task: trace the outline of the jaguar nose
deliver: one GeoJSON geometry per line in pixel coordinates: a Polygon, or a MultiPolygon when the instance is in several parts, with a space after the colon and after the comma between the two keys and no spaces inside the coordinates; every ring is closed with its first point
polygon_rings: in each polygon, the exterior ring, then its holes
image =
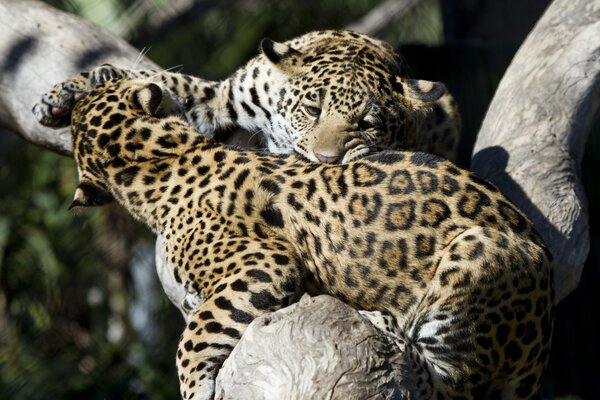
{"type": "Polygon", "coordinates": [[[315,152],[314,153],[315,155],[318,160],[322,163],[335,164],[339,162],[343,156],[339,155],[326,155],[315,152]]]}

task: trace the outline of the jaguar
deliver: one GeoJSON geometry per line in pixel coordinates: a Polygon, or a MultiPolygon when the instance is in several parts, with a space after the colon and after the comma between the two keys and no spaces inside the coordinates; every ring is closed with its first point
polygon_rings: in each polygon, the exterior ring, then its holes
{"type": "Polygon", "coordinates": [[[344,163],[380,150],[393,149],[430,152],[454,161],[460,134],[460,118],[455,101],[442,83],[404,78],[400,58],[393,48],[384,42],[356,32],[329,30],[311,32],[282,43],[263,38],[260,54],[223,81],[211,81],[184,74],[162,71],[127,69],[104,65],[84,74],[85,80],[59,84],[46,94],[34,110],[39,121],[48,126],[65,126],[69,124],[71,110],[80,95],[109,77],[152,78],[163,83],[176,97],[191,124],[210,137],[231,127],[240,127],[252,133],[261,132],[269,152],[286,153],[294,151],[314,161],[329,163],[344,163]]]}
{"type": "Polygon", "coordinates": [[[289,305],[305,292],[331,294],[355,308],[381,314],[398,340],[399,350],[413,361],[410,398],[503,398],[526,399],[533,397],[549,355],[553,323],[553,264],[549,253],[530,221],[492,184],[438,156],[419,152],[384,151],[342,164],[316,163],[298,154],[277,154],[230,148],[199,133],[188,119],[176,93],[167,86],[145,79],[115,78],[104,80],[79,99],[71,113],[71,130],[79,180],[71,207],[99,206],[115,200],[164,239],[166,261],[176,281],[202,300],[185,324],[176,356],[181,392],[183,399],[213,399],[215,376],[252,319],[289,305]]]}

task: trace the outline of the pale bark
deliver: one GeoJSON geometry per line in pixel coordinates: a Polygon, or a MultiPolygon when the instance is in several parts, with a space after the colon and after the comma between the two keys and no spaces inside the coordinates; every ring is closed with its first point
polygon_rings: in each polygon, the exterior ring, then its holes
{"type": "Polygon", "coordinates": [[[555,0],[537,24],[513,59],[497,90],[478,135],[473,153],[472,170],[497,184],[535,224],[555,258],[556,303],[577,287],[589,248],[587,201],[580,177],[581,162],[587,137],[598,114],[600,102],[600,0],[555,0]]]}
{"type": "MultiPolygon", "coordinates": [[[[90,69],[103,63],[110,63],[121,66],[132,66],[140,52],[124,41],[98,26],[69,14],[61,12],[38,1],[16,0],[0,0],[0,127],[17,133],[33,143],[64,154],[72,154],[69,129],[54,130],[40,125],[33,117],[31,110],[33,106],[52,85],[66,80],[78,72],[90,69]]],[[[143,58],[139,65],[144,68],[158,68],[149,59],[143,58]]]]}
{"type": "Polygon", "coordinates": [[[414,398],[416,383],[407,368],[408,363],[390,338],[376,329],[357,312],[340,301],[329,296],[310,297],[306,294],[298,303],[263,317],[254,320],[223,366],[217,378],[217,399],[293,400],[310,399],[371,399],[414,398]]]}

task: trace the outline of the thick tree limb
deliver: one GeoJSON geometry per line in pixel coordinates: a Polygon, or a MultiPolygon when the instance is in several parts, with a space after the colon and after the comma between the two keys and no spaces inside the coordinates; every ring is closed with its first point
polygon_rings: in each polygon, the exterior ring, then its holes
{"type": "Polygon", "coordinates": [[[554,256],[556,265],[555,282],[557,303],[577,287],[589,248],[587,202],[580,178],[580,166],[587,137],[598,114],[600,103],[600,0],[554,0],[515,56],[499,86],[480,130],[473,153],[472,169],[480,175],[493,181],[532,219],[554,256]]]}
{"type": "Polygon", "coordinates": [[[386,0],[374,8],[359,20],[345,27],[345,29],[351,30],[373,36],[380,36],[387,26],[395,20],[401,17],[410,11],[410,10],[422,0],[386,0]]]}
{"type": "MultiPolygon", "coordinates": [[[[69,129],[55,130],[41,126],[33,117],[31,110],[34,104],[52,85],[65,80],[80,71],[90,69],[103,63],[111,63],[124,66],[132,65],[140,52],[124,41],[95,25],[69,14],[58,11],[38,1],[18,0],[5,0],[0,2],[0,126],[17,133],[33,143],[64,154],[72,154],[69,129]]],[[[140,66],[146,68],[158,68],[149,59],[142,59],[140,66]]]]}
{"type": "Polygon", "coordinates": [[[329,296],[310,297],[306,294],[299,303],[257,319],[253,322],[225,363],[217,378],[217,399],[364,399],[413,398],[416,391],[416,381],[410,381],[411,375],[407,372],[409,363],[397,350],[397,345],[368,322],[355,310],[336,299],[329,296]]]}

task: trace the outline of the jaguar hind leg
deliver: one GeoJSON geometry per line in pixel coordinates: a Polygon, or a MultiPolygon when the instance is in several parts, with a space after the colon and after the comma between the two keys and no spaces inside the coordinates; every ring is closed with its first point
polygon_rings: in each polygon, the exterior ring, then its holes
{"type": "Polygon", "coordinates": [[[545,252],[529,240],[510,232],[506,233],[487,228],[472,228],[457,236],[447,247],[440,261],[428,292],[410,317],[405,327],[408,346],[421,356],[429,371],[435,393],[444,399],[467,394],[475,398],[495,398],[528,399],[536,392],[541,374],[547,362],[552,328],[552,265],[545,252]]]}

